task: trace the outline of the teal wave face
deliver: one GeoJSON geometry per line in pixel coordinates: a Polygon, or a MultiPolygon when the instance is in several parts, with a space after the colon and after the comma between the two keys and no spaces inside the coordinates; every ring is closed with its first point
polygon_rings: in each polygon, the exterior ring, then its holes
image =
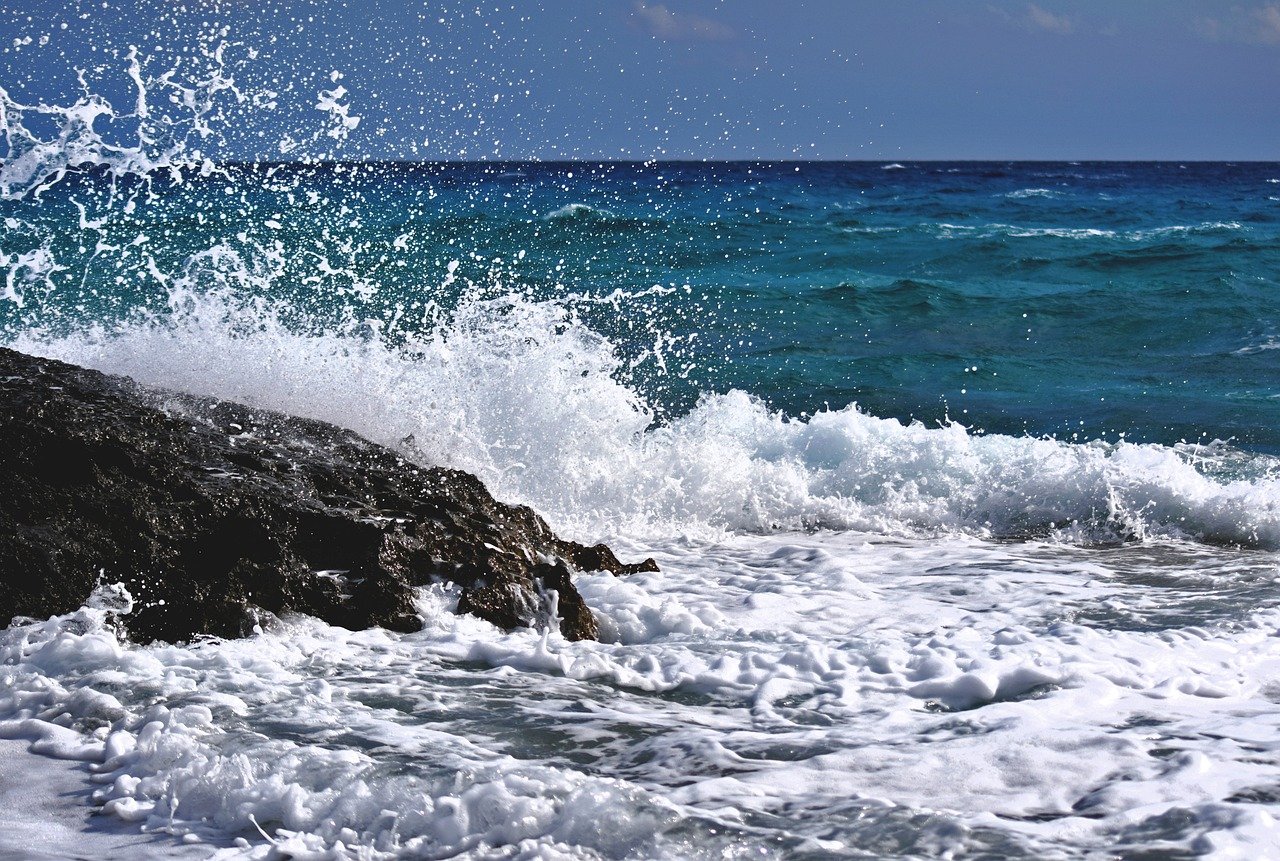
{"type": "Polygon", "coordinates": [[[2,336],[174,313],[175,295],[225,290],[249,301],[272,301],[298,327],[347,327],[392,341],[414,336],[467,295],[515,292],[533,299],[557,299],[618,348],[628,380],[663,421],[686,413],[703,392],[741,388],[794,416],[856,402],[875,415],[961,424],[990,432],[1163,442],[1227,439],[1244,448],[1280,452],[1280,164],[912,164],[890,171],[877,164],[524,164],[236,166],[182,179],[74,173],[38,195],[3,200],[2,336]]]}

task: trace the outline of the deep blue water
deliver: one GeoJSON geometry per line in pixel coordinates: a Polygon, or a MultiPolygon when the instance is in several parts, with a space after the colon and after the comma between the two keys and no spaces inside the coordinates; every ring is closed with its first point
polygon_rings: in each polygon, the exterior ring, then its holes
{"type": "Polygon", "coordinates": [[[794,415],[856,402],[872,414],[937,423],[948,419],[988,432],[1164,442],[1223,439],[1247,449],[1280,453],[1280,164],[1130,163],[749,163],[232,166],[208,176],[121,178],[90,172],[70,175],[40,194],[0,201],[0,275],[10,299],[0,302],[0,338],[35,327],[74,327],[169,307],[175,285],[285,301],[298,327],[361,326],[391,341],[421,329],[425,313],[449,308],[465,293],[522,292],[536,298],[561,298],[635,364],[625,372],[661,418],[687,412],[701,392],[741,388],[794,415]]]}

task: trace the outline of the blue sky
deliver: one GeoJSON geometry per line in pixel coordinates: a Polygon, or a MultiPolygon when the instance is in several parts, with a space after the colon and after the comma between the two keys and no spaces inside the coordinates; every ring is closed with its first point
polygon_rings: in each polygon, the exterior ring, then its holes
{"type": "Polygon", "coordinates": [[[205,0],[201,2],[0,2],[0,31],[16,34],[0,48],[0,82],[17,102],[74,99],[74,69],[90,69],[91,85],[123,113],[132,99],[125,57],[134,46],[147,74],[159,75],[179,57],[222,42],[229,73],[250,101],[227,108],[219,140],[207,144],[220,157],[530,158],[1207,159],[1280,159],[1280,0],[1221,2],[1179,0],[975,2],[820,0],[626,0],[459,3],[319,0],[205,0]],[[330,135],[335,116],[316,109],[319,92],[345,88],[337,103],[359,124],[330,135]]]}

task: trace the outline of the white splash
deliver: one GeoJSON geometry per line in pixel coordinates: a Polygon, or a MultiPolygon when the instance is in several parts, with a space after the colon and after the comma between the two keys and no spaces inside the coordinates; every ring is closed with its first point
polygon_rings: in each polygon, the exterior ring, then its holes
{"type": "Polygon", "coordinates": [[[184,75],[177,61],[161,72],[153,72],[135,47],[128,51],[124,72],[137,91],[131,109],[119,108],[94,91],[83,70],[78,73],[81,94],[71,104],[21,103],[0,85],[0,130],[9,147],[7,157],[0,165],[0,196],[11,198],[37,196],[63,179],[70,169],[88,166],[103,168],[115,175],[144,177],[163,170],[175,181],[181,181],[184,170],[202,167],[207,161],[201,147],[216,145],[218,127],[226,101],[244,103],[248,97],[238,89],[226,58],[227,42],[198,46],[197,54],[206,66],[205,76],[184,75]],[[99,126],[109,120],[114,130],[132,129],[124,143],[105,137],[99,126]],[[25,120],[37,115],[53,126],[53,132],[41,135],[25,120]]]}
{"type": "Polygon", "coordinates": [[[871,416],[852,406],[797,420],[771,411],[746,392],[709,393],[685,416],[658,426],[645,400],[619,381],[623,367],[611,343],[578,321],[569,305],[510,296],[466,301],[419,336],[393,348],[357,319],[346,330],[304,331],[283,322],[280,311],[265,299],[235,300],[220,283],[271,279],[221,246],[193,259],[173,289],[169,311],[110,328],[98,327],[70,334],[25,330],[13,343],[19,349],[134,377],[147,384],[225,398],[341,424],[421,461],[459,467],[479,475],[501,498],[530,504],[561,528],[580,536],[711,534],[821,528],[860,529],[895,535],[963,534],[1004,538],[1055,535],[1070,541],[1130,539],[1161,535],[1259,547],[1280,547],[1280,484],[1265,458],[1257,457],[1248,477],[1223,478],[1213,464],[1231,453],[1222,449],[1059,441],[972,433],[959,425],[935,428],[871,416]]]}

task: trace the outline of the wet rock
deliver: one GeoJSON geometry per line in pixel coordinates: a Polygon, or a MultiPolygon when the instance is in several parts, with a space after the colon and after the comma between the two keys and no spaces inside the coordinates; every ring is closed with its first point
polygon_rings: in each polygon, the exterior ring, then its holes
{"type": "Polygon", "coordinates": [[[444,580],[461,586],[459,608],[506,628],[544,624],[554,604],[562,634],[571,639],[596,638],[597,624],[571,581],[574,571],[606,570],[616,574],[655,569],[652,560],[626,566],[604,544],[591,547],[560,539],[531,508],[496,502],[477,478],[461,471],[421,466],[336,426],[225,402],[147,389],[128,380],[0,348],[0,618],[70,613],[101,583],[125,582],[136,602],[125,623],[135,640],[183,641],[204,634],[228,637],[248,633],[263,613],[303,612],[351,629],[378,625],[406,632],[420,627],[413,603],[413,587],[444,580]]]}

